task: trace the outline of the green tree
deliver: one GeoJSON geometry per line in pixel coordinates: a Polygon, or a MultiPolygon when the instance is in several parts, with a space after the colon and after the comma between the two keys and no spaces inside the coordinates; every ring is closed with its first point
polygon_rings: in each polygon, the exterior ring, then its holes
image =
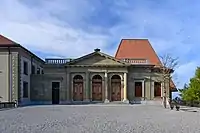
{"type": "Polygon", "coordinates": [[[190,79],[190,81],[189,86],[184,86],[185,89],[183,89],[179,92],[181,92],[181,96],[183,100],[190,102],[196,101],[200,101],[200,68],[199,66],[196,70],[195,75],[194,77],[190,79]]]}
{"type": "Polygon", "coordinates": [[[183,89],[181,89],[177,90],[181,93],[179,94],[181,98],[182,97],[183,97],[184,94],[187,89],[189,88],[187,84],[185,82],[183,89]]]}

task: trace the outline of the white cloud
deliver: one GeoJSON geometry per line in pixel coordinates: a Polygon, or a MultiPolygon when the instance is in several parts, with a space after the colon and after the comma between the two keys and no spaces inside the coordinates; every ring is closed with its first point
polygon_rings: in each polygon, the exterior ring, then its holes
{"type": "MultiPolygon", "coordinates": [[[[199,65],[196,60],[191,57],[189,62],[185,64],[183,63],[189,61],[185,59],[193,51],[198,51],[199,45],[198,33],[200,26],[196,22],[192,22],[193,25],[189,26],[183,22],[191,19],[180,19],[180,14],[186,15],[187,11],[183,9],[183,10],[174,11],[175,7],[168,10],[162,7],[156,8],[152,8],[152,2],[147,2],[133,5],[124,0],[113,2],[111,9],[113,14],[117,15],[121,21],[120,23],[109,28],[89,24],[86,20],[92,17],[93,13],[96,12],[96,5],[105,6],[100,3],[93,5],[92,1],[84,0],[67,0],[52,1],[46,0],[40,1],[34,6],[26,4],[19,0],[12,1],[6,0],[2,0],[0,6],[0,33],[10,38],[31,50],[38,51],[47,54],[47,57],[71,57],[80,56],[91,52],[95,48],[101,48],[103,52],[114,55],[121,38],[148,38],[156,51],[161,55],[167,53],[171,53],[179,57],[181,61],[180,66],[177,70],[176,73],[181,84],[180,85],[184,84],[192,76],[197,65],[199,65]],[[105,34],[99,32],[103,29],[107,33],[105,34]],[[117,47],[108,48],[112,45],[117,47]],[[89,30],[84,30],[88,28],[89,30]]],[[[103,17],[98,19],[104,19],[103,17]]]]}
{"type": "MultiPolygon", "coordinates": [[[[28,48],[34,50],[38,50],[43,53],[54,54],[64,56],[80,56],[87,53],[92,52],[90,50],[98,47],[104,49],[108,43],[108,36],[99,34],[93,34],[83,30],[76,28],[71,27],[68,23],[64,23],[60,20],[50,15],[52,11],[53,11],[59,7],[59,11],[66,9],[68,9],[66,16],[66,18],[77,21],[76,18],[80,18],[84,14],[85,10],[84,6],[88,7],[87,3],[83,4],[83,2],[79,3],[80,4],[82,3],[83,5],[74,5],[74,3],[71,5],[63,5],[51,2],[46,5],[46,4],[38,9],[33,9],[29,8],[18,1],[12,3],[9,1],[5,1],[1,4],[0,13],[0,18],[2,18],[0,21],[0,28],[2,33],[18,42],[28,48]],[[78,9],[82,9],[80,8],[84,8],[84,11],[78,12],[78,9]],[[17,8],[16,12],[15,12],[14,8],[17,8]],[[40,15],[45,14],[44,17],[40,15]]],[[[57,11],[56,13],[61,13],[57,11]]]]}

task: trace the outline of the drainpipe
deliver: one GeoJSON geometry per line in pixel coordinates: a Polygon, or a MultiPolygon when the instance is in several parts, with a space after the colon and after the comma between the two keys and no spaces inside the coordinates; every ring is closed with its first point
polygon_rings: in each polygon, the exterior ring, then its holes
{"type": "Polygon", "coordinates": [[[11,58],[10,54],[11,56],[10,47],[8,47],[8,53],[9,51],[8,58],[8,87],[9,91],[8,89],[9,95],[9,101],[10,103],[12,99],[12,95],[11,82],[11,64],[10,60],[11,62],[10,56],[11,58]]]}

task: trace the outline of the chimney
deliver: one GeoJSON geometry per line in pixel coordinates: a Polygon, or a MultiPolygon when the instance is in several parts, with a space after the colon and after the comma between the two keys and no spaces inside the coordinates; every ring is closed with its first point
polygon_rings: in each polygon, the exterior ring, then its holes
{"type": "Polygon", "coordinates": [[[96,52],[100,52],[100,50],[101,49],[97,48],[93,50],[96,52]]]}

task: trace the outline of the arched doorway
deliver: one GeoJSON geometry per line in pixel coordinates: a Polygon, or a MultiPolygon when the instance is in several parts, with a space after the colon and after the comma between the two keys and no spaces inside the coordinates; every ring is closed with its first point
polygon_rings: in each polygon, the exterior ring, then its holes
{"type": "Polygon", "coordinates": [[[113,75],[111,79],[111,101],[121,101],[121,77],[118,75],[113,75]]]}
{"type": "Polygon", "coordinates": [[[99,75],[95,75],[94,77],[93,75],[92,82],[92,101],[102,101],[102,77],[99,75]]]}
{"type": "Polygon", "coordinates": [[[76,101],[82,101],[83,99],[83,77],[80,75],[76,75],[73,79],[73,100],[76,101]]]}

